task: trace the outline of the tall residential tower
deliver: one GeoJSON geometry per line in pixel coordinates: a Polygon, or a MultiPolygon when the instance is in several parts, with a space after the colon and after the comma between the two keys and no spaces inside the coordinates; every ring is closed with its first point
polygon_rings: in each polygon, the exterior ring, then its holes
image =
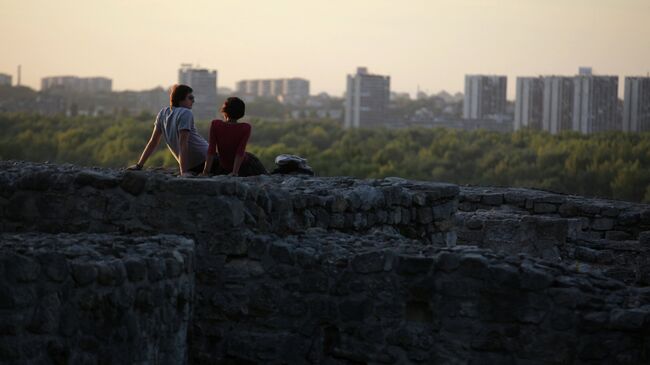
{"type": "Polygon", "coordinates": [[[497,117],[506,113],[506,102],[507,80],[506,76],[465,75],[465,87],[463,117],[465,119],[492,119],[497,117]]]}
{"type": "Polygon", "coordinates": [[[542,129],[551,133],[556,134],[562,130],[573,130],[574,86],[574,81],[573,77],[554,76],[543,77],[543,100],[542,123],[542,129]]]}
{"type": "Polygon", "coordinates": [[[515,120],[514,121],[514,130],[525,128],[537,129],[538,130],[542,129],[543,94],[543,79],[539,77],[518,77],[516,85],[515,120]]]}
{"type": "Polygon", "coordinates": [[[622,125],[623,131],[630,132],[641,132],[650,131],[650,77],[625,77],[624,103],[623,114],[623,121],[622,125]]]}
{"type": "Polygon", "coordinates": [[[190,86],[193,90],[193,94],[195,98],[195,102],[193,106],[193,114],[196,119],[212,119],[218,116],[219,105],[217,105],[217,71],[200,68],[195,68],[190,64],[182,64],[178,74],[178,83],[190,86]]]}
{"type": "Polygon", "coordinates": [[[618,76],[591,76],[581,75],[574,78],[574,87],[573,130],[579,131],[586,134],[610,130],[621,130],[618,115],[618,76]]]}
{"type": "Polygon", "coordinates": [[[345,120],[344,124],[345,128],[374,127],[388,125],[389,121],[386,114],[388,110],[388,106],[390,97],[390,76],[386,76],[369,74],[365,67],[358,67],[356,74],[347,76],[347,83],[345,103],[345,120]]]}

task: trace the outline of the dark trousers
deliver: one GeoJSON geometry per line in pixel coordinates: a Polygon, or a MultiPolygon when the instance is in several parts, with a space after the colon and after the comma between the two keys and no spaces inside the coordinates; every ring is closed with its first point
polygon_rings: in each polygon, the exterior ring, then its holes
{"type": "MultiPolygon", "coordinates": [[[[238,175],[243,177],[260,175],[269,173],[259,159],[253,153],[246,152],[246,157],[240,167],[238,175]]],[[[210,173],[212,175],[226,175],[232,172],[232,171],[222,167],[219,162],[219,156],[215,154],[210,173]]],[[[198,174],[202,172],[204,167],[204,163],[189,170],[190,171],[198,174]]]]}

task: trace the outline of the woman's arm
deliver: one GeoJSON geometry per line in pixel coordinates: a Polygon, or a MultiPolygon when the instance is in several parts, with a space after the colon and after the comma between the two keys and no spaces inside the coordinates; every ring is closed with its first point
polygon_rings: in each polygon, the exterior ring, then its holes
{"type": "Polygon", "coordinates": [[[216,120],[211,123],[209,134],[209,144],[206,156],[205,165],[203,170],[202,175],[206,176],[210,174],[212,167],[214,156],[217,152],[217,129],[216,120]]]}
{"type": "Polygon", "coordinates": [[[203,170],[202,175],[207,176],[210,174],[212,168],[213,160],[214,158],[212,154],[208,153],[208,154],[206,157],[205,165],[203,170]]]}
{"type": "Polygon", "coordinates": [[[235,157],[233,165],[233,170],[231,174],[233,176],[238,176],[239,170],[243,161],[244,157],[243,153],[242,155],[237,154],[235,157]]]}
{"type": "Polygon", "coordinates": [[[248,141],[250,137],[251,129],[250,125],[247,125],[248,127],[245,132],[241,139],[237,150],[234,159],[232,175],[234,176],[238,176],[240,168],[245,156],[245,149],[248,141]]]}

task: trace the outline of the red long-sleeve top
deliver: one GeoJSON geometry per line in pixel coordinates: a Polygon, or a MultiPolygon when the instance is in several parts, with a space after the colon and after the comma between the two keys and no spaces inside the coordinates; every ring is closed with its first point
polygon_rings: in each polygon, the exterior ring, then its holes
{"type": "Polygon", "coordinates": [[[234,164],[235,156],[244,156],[244,162],[246,158],[245,151],[246,147],[251,131],[251,126],[247,123],[228,123],[221,120],[213,120],[211,124],[210,131],[208,154],[214,154],[218,151],[220,165],[225,169],[232,171],[234,164]]]}

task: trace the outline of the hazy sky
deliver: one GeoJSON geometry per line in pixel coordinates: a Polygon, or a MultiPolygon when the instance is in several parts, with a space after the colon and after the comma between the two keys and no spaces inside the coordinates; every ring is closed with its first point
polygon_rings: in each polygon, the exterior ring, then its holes
{"type": "Polygon", "coordinates": [[[370,72],[391,75],[391,90],[415,93],[417,86],[432,93],[443,89],[453,92],[462,91],[465,73],[506,74],[509,78],[508,95],[513,98],[515,77],[544,74],[575,74],[579,66],[592,66],[597,74],[644,75],[650,71],[650,0],[323,0],[203,0],[199,1],[125,0],[0,0],[0,72],[16,75],[16,65],[22,64],[23,84],[40,89],[40,77],[57,75],[104,76],[112,78],[114,89],[142,89],[175,83],[180,63],[189,62],[219,71],[219,86],[233,87],[236,81],[247,78],[303,77],[310,80],[312,93],[323,91],[339,95],[344,91],[346,74],[354,72],[357,66],[367,66],[370,72]]]}

